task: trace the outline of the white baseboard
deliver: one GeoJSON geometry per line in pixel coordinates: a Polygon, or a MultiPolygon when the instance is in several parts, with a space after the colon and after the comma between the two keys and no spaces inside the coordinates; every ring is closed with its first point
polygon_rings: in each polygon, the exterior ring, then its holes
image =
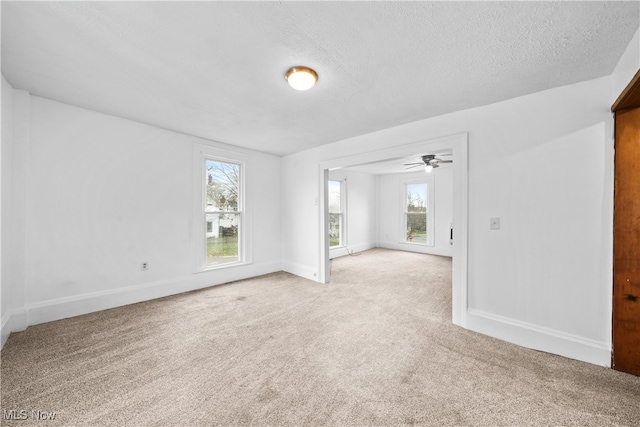
{"type": "Polygon", "coordinates": [[[10,313],[5,313],[5,314],[0,321],[0,348],[2,348],[7,340],[11,332],[11,317],[12,317],[10,313]]]}
{"type": "Polygon", "coordinates": [[[467,315],[467,328],[474,331],[525,347],[550,353],[606,367],[611,367],[611,345],[605,342],[600,342],[583,337],[501,316],[469,308],[467,315]]]}
{"type": "Polygon", "coordinates": [[[396,250],[421,253],[441,256],[452,257],[453,255],[453,246],[441,247],[412,244],[411,243],[389,242],[378,242],[377,247],[396,250]]]}
{"type": "Polygon", "coordinates": [[[366,243],[355,245],[350,245],[333,249],[330,249],[330,259],[348,255],[354,253],[362,252],[371,249],[376,248],[377,244],[375,242],[366,243]]]}
{"type": "Polygon", "coordinates": [[[315,281],[319,281],[318,271],[312,267],[300,264],[289,262],[284,262],[282,266],[282,270],[291,274],[311,280],[315,281]]]}
{"type": "Polygon", "coordinates": [[[11,333],[25,330],[27,327],[27,320],[26,311],[23,309],[10,311],[3,316],[0,325],[0,349],[3,347],[11,333]]]}
{"type": "Polygon", "coordinates": [[[252,264],[238,268],[199,273],[187,276],[131,286],[49,300],[28,304],[23,309],[6,314],[2,319],[1,342],[3,346],[11,332],[17,332],[25,329],[29,326],[140,302],[182,293],[275,272],[282,271],[280,262],[274,263],[252,264]]]}

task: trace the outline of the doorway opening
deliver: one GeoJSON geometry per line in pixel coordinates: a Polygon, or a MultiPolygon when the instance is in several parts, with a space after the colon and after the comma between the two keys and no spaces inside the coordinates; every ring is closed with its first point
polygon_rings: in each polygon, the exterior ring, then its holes
{"type": "Polygon", "coordinates": [[[320,163],[320,194],[320,229],[318,270],[320,283],[329,283],[331,279],[330,262],[330,237],[328,188],[329,184],[330,171],[367,165],[383,162],[396,161],[400,163],[406,158],[426,154],[451,153],[453,158],[452,169],[453,205],[451,230],[452,246],[452,323],[466,328],[467,300],[467,276],[468,262],[467,258],[468,238],[468,133],[463,133],[449,136],[425,140],[378,151],[343,157],[320,163]]]}

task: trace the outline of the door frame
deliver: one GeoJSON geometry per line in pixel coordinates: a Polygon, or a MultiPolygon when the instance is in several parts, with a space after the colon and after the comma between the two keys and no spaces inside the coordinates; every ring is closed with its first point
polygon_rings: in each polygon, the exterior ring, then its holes
{"type": "MultiPolygon", "coordinates": [[[[615,144],[618,142],[616,129],[617,125],[617,113],[626,110],[640,108],[640,70],[638,70],[634,76],[618,97],[610,109],[614,114],[614,152],[615,154],[615,144]]],[[[617,240],[614,232],[613,237],[613,246],[612,293],[611,344],[611,367],[616,370],[615,355],[614,349],[615,347],[615,312],[616,308],[615,304],[617,287],[616,284],[616,264],[615,259],[617,240]]],[[[612,226],[615,228],[616,220],[615,211],[617,196],[615,189],[614,190],[613,201],[614,205],[613,210],[613,222],[612,226]]],[[[614,154],[614,181],[618,165],[617,158],[614,154]]]]}

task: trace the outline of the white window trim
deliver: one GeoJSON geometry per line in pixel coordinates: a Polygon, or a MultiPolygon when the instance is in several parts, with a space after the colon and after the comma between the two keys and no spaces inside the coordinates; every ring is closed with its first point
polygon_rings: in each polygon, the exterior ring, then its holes
{"type": "Polygon", "coordinates": [[[347,198],[346,194],[347,190],[346,181],[347,181],[346,177],[338,178],[332,178],[330,175],[328,181],[340,182],[340,187],[341,219],[342,221],[340,229],[340,244],[335,246],[329,246],[330,251],[332,251],[346,248],[348,246],[347,237],[347,198]]]}
{"type": "Polygon", "coordinates": [[[434,237],[435,229],[435,183],[434,176],[432,173],[420,178],[402,180],[401,202],[400,217],[399,219],[400,227],[399,233],[400,239],[399,243],[414,246],[435,246],[435,241],[434,237]],[[406,224],[407,184],[427,184],[427,239],[426,243],[419,243],[406,241],[406,224]]]}
{"type": "Polygon", "coordinates": [[[200,273],[246,265],[252,263],[252,212],[251,205],[246,202],[250,200],[246,183],[249,175],[249,156],[239,153],[201,144],[194,144],[193,149],[193,213],[192,226],[193,240],[192,244],[194,265],[194,273],[200,273]],[[238,261],[231,263],[207,267],[206,262],[206,221],[203,220],[206,206],[205,188],[207,176],[205,160],[212,160],[240,165],[240,190],[239,210],[240,215],[239,222],[240,226],[238,232],[239,246],[238,261]]]}

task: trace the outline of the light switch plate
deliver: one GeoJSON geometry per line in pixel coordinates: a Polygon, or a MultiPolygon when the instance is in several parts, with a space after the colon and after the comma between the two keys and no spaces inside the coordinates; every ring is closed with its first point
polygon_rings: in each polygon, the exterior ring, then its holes
{"type": "Polygon", "coordinates": [[[490,229],[493,230],[499,230],[500,228],[500,218],[498,217],[494,217],[490,218],[490,229]]]}

